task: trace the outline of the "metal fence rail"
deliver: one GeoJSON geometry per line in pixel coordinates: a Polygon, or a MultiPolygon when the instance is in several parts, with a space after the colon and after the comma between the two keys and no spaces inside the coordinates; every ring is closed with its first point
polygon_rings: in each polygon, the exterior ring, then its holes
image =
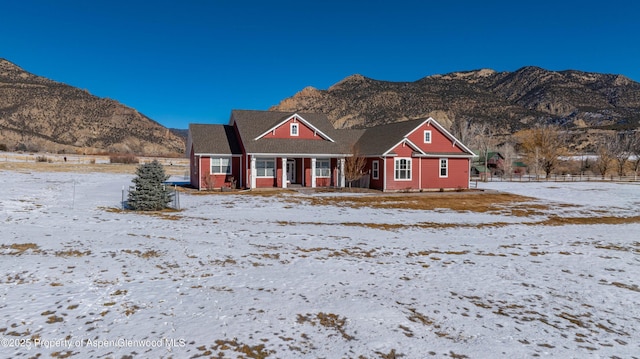
{"type": "Polygon", "coordinates": [[[526,176],[498,176],[478,177],[472,177],[471,181],[476,183],[481,182],[562,182],[587,182],[591,181],[610,182],[640,182],[640,176],[636,175],[626,176],[608,175],[604,176],[598,175],[552,175],[548,178],[544,176],[524,175],[526,176]]]}

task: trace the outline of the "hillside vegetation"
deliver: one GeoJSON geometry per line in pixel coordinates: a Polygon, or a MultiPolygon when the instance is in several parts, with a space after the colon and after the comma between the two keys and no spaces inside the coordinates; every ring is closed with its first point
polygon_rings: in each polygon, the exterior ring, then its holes
{"type": "Polygon", "coordinates": [[[270,109],[281,111],[301,111],[326,113],[335,126],[342,128],[358,128],[431,116],[448,128],[455,120],[471,123],[486,123],[498,133],[509,134],[542,124],[552,124],[559,125],[581,135],[575,141],[587,141],[589,136],[604,130],[618,130],[637,129],[640,123],[640,84],[621,75],[592,73],[570,70],[557,72],[535,67],[524,67],[514,72],[498,72],[488,69],[429,76],[413,82],[393,82],[376,80],[359,75],[352,75],[325,90],[308,87],[270,109]]]}
{"type": "Polygon", "coordinates": [[[76,153],[114,152],[121,153],[133,153],[155,155],[184,153],[184,140],[161,125],[135,110],[111,99],[97,97],[83,90],[29,73],[7,60],[0,59],[0,144],[7,149],[76,153]]]}

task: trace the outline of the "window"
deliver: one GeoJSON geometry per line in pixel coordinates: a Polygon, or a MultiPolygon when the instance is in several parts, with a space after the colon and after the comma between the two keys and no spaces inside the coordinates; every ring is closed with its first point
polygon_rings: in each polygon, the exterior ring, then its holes
{"type": "Polygon", "coordinates": [[[291,123],[290,126],[290,135],[293,136],[298,136],[299,134],[299,124],[297,123],[291,123]]]}
{"type": "Polygon", "coordinates": [[[256,159],[256,177],[274,177],[275,173],[275,160],[273,159],[256,159]]]}
{"type": "Polygon", "coordinates": [[[227,157],[223,157],[219,158],[211,158],[211,174],[231,174],[231,159],[227,157]]]}
{"type": "Polygon", "coordinates": [[[379,160],[378,162],[377,160],[372,162],[372,178],[375,179],[379,179],[379,160]]]}
{"type": "Polygon", "coordinates": [[[440,159],[440,177],[448,177],[448,159],[444,158],[442,159],[440,159]]]}
{"type": "Polygon", "coordinates": [[[316,160],[316,166],[315,170],[316,174],[316,177],[330,177],[330,168],[331,170],[330,164],[330,160],[328,159],[324,159],[320,160],[316,160]]]}
{"type": "Polygon", "coordinates": [[[431,130],[425,130],[424,133],[424,143],[431,143],[431,130]]]}
{"type": "Polygon", "coordinates": [[[394,164],[395,176],[395,180],[411,180],[411,158],[396,158],[394,164]]]}

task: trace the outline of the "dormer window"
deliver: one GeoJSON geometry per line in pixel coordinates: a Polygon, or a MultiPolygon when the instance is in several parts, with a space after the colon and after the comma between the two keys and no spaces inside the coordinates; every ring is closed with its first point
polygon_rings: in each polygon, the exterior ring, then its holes
{"type": "Polygon", "coordinates": [[[424,133],[424,143],[428,143],[427,144],[431,143],[431,130],[425,130],[424,133]]]}
{"type": "Polygon", "coordinates": [[[299,124],[297,123],[291,123],[290,126],[290,136],[298,136],[299,134],[299,124]]]}

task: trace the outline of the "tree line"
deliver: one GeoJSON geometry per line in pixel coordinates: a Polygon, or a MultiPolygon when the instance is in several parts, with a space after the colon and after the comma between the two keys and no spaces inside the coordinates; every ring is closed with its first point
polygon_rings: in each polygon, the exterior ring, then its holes
{"type": "MultiPolygon", "coordinates": [[[[550,124],[541,124],[529,129],[522,130],[508,136],[498,136],[495,130],[486,123],[478,123],[462,120],[454,120],[450,129],[453,135],[470,148],[484,161],[483,165],[487,168],[488,152],[499,152],[504,159],[502,171],[507,175],[513,172],[513,162],[520,159],[527,165],[529,173],[535,175],[543,172],[546,179],[559,171],[563,160],[575,154],[570,149],[570,132],[558,125],[550,124]]],[[[619,176],[623,176],[630,172],[636,174],[640,167],[640,130],[602,133],[594,139],[594,159],[583,161],[580,166],[580,172],[588,170],[603,177],[614,172],[619,176]]]]}

